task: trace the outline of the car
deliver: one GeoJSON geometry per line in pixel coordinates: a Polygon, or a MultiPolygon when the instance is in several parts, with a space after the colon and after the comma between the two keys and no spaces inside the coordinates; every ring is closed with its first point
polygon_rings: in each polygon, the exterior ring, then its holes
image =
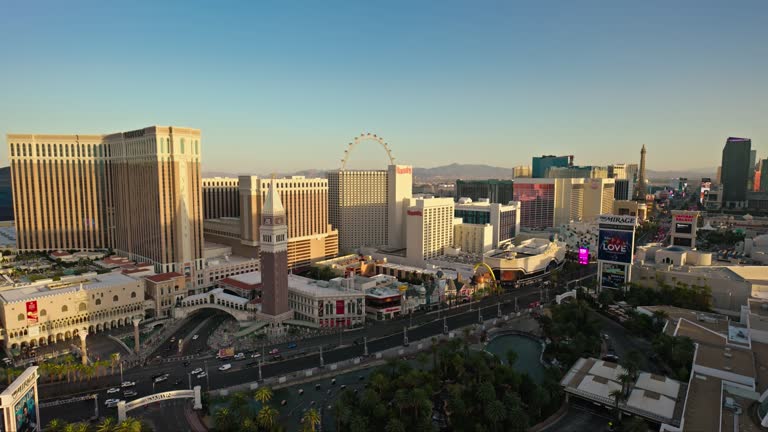
{"type": "Polygon", "coordinates": [[[107,399],[105,402],[105,406],[109,408],[116,407],[120,401],[119,399],[107,399]]]}
{"type": "Polygon", "coordinates": [[[229,364],[225,364],[219,367],[218,370],[223,371],[225,371],[231,369],[231,364],[227,363],[229,364]]]}
{"type": "Polygon", "coordinates": [[[607,354],[601,358],[603,359],[601,360],[614,363],[618,363],[619,361],[619,357],[613,354],[607,354]]]}
{"type": "Polygon", "coordinates": [[[297,344],[292,342],[293,343],[289,343],[287,346],[288,349],[295,349],[297,346],[297,344]]]}
{"type": "Polygon", "coordinates": [[[257,359],[261,357],[261,354],[257,352],[257,353],[252,354],[251,357],[252,358],[257,359]]]}
{"type": "Polygon", "coordinates": [[[197,368],[191,371],[192,376],[193,375],[196,375],[202,372],[203,372],[203,368],[197,368]]]}
{"type": "Polygon", "coordinates": [[[167,380],[168,378],[168,376],[167,375],[164,375],[154,378],[154,383],[159,383],[167,380]]]}
{"type": "Polygon", "coordinates": [[[111,388],[107,390],[107,394],[119,393],[120,392],[120,388],[111,388]]]}
{"type": "Polygon", "coordinates": [[[238,353],[232,358],[235,360],[244,360],[245,358],[245,354],[243,353],[238,353]]]}
{"type": "Polygon", "coordinates": [[[274,348],[268,352],[270,353],[268,354],[272,355],[276,354],[280,351],[279,350],[278,348],[274,348]]]}
{"type": "Polygon", "coordinates": [[[132,387],[136,385],[136,383],[132,381],[124,381],[121,385],[122,388],[132,387]]]}
{"type": "Polygon", "coordinates": [[[279,361],[283,359],[282,355],[278,354],[274,354],[272,357],[272,360],[275,361],[279,361]]]}
{"type": "Polygon", "coordinates": [[[171,344],[172,343],[176,341],[176,337],[174,335],[170,340],[171,344]]]}
{"type": "Polygon", "coordinates": [[[207,376],[207,373],[206,372],[202,372],[196,376],[198,379],[203,378],[207,376]]]}
{"type": "Polygon", "coordinates": [[[185,366],[183,367],[187,367],[192,363],[189,360],[185,360],[187,361],[184,361],[183,365],[185,366]]]}
{"type": "Polygon", "coordinates": [[[196,333],[192,338],[192,340],[197,340],[199,337],[198,333],[197,335],[196,333]]]}
{"type": "Polygon", "coordinates": [[[127,398],[130,397],[134,397],[138,395],[138,393],[134,390],[128,390],[123,393],[123,396],[127,398]]]}

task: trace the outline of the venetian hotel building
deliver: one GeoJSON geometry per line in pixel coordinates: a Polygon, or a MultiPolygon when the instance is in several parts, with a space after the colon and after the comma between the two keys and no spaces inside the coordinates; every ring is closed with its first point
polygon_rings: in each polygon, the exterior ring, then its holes
{"type": "Polygon", "coordinates": [[[112,247],[118,252],[132,259],[153,262],[158,273],[178,271],[193,279],[203,263],[202,202],[200,167],[200,131],[196,129],[162,126],[153,126],[132,131],[103,135],[61,135],[7,134],[17,229],[17,246],[20,251],[40,251],[62,249],[95,249],[112,247]]]}

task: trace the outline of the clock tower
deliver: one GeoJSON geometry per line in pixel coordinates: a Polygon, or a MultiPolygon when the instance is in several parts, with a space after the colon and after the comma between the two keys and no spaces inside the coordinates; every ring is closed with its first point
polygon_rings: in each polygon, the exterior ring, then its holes
{"type": "Polygon", "coordinates": [[[292,313],[288,304],[288,281],[287,256],[288,232],[285,211],[279,194],[276,190],[276,180],[273,175],[270,185],[262,210],[259,241],[262,279],[262,308],[261,313],[273,322],[273,326],[277,326],[281,321],[292,318],[292,313]]]}

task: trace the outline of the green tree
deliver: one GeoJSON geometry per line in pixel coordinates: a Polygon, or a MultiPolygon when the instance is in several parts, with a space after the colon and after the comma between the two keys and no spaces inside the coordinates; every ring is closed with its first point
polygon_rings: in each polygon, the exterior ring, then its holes
{"type": "Polygon", "coordinates": [[[234,423],[233,422],[234,419],[232,411],[228,408],[224,407],[216,411],[215,416],[215,422],[217,430],[224,431],[229,431],[233,430],[234,423]]]}
{"type": "Polygon", "coordinates": [[[497,431],[501,422],[505,419],[506,415],[506,410],[503,403],[497,400],[489,402],[485,407],[485,414],[486,418],[490,421],[492,426],[492,430],[497,431]]]}
{"type": "Polygon", "coordinates": [[[407,431],[405,426],[401,420],[397,418],[390,418],[385,427],[385,432],[405,432],[407,431]]]}
{"type": "Polygon", "coordinates": [[[315,432],[317,427],[320,423],[321,419],[317,410],[312,408],[305,412],[302,418],[302,423],[304,427],[304,432],[315,432]]]}
{"type": "Polygon", "coordinates": [[[257,421],[259,425],[268,430],[272,430],[275,426],[278,418],[278,414],[277,410],[269,405],[264,405],[259,411],[257,417],[257,421]]]}
{"type": "Polygon", "coordinates": [[[96,432],[113,432],[116,427],[116,423],[114,418],[110,417],[103,419],[103,421],[96,427],[96,432]]]}
{"type": "Polygon", "coordinates": [[[50,421],[45,429],[48,432],[62,432],[65,426],[66,425],[64,421],[60,419],[55,418],[50,421]]]}
{"type": "Polygon", "coordinates": [[[256,391],[254,395],[254,399],[258,401],[263,405],[267,404],[271,400],[273,395],[272,390],[268,387],[259,387],[256,391]]]}

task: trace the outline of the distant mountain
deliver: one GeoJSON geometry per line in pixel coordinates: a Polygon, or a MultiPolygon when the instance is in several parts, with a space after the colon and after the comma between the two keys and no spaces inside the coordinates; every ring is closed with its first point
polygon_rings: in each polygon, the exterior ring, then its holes
{"type": "Polygon", "coordinates": [[[700,168],[696,169],[687,169],[664,171],[646,170],[646,177],[652,180],[657,179],[662,180],[678,178],[689,178],[689,184],[691,180],[699,180],[703,177],[708,177],[714,179],[716,175],[717,168],[700,168]]]}
{"type": "Polygon", "coordinates": [[[0,167],[0,221],[14,220],[12,194],[12,190],[10,172],[10,167],[0,167]]]}

